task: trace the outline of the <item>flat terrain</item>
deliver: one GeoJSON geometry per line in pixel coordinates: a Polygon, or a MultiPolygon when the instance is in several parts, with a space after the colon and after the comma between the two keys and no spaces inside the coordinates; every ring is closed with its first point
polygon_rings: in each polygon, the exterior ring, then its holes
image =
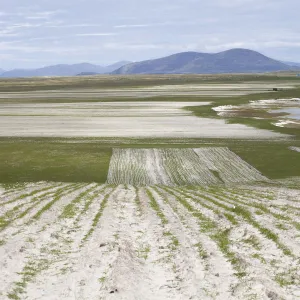
{"type": "MultiPolygon", "coordinates": [[[[45,93],[43,91],[17,92],[4,92],[0,93],[0,99],[16,99],[20,98],[24,99],[47,98],[70,98],[74,99],[79,98],[84,99],[101,98],[144,98],[158,96],[166,96],[170,95],[177,96],[206,96],[219,97],[236,96],[259,93],[269,92],[275,87],[273,83],[251,83],[213,84],[197,84],[166,85],[146,87],[139,87],[129,88],[131,87],[109,89],[105,88],[99,89],[94,88],[86,89],[74,89],[50,90],[45,93]]],[[[276,88],[283,89],[291,89],[296,86],[289,83],[276,84],[276,88]]]]}
{"type": "Polygon", "coordinates": [[[292,73],[276,73],[272,74],[109,76],[35,78],[0,80],[0,270],[0,299],[79,299],[162,300],[166,299],[269,300],[285,299],[290,300],[300,299],[299,287],[300,283],[300,124],[289,114],[278,109],[294,107],[300,97],[300,80],[292,73]]]}
{"type": "Polygon", "coordinates": [[[281,134],[268,131],[251,128],[243,125],[235,124],[226,124],[223,120],[205,119],[194,116],[191,112],[181,109],[185,106],[198,106],[207,105],[207,102],[188,102],[184,103],[180,102],[169,102],[165,103],[157,102],[140,102],[128,103],[110,102],[104,103],[56,104],[3,104],[0,110],[0,136],[9,137],[128,137],[155,138],[159,137],[172,138],[202,138],[206,137],[213,138],[217,137],[220,138],[226,137],[231,138],[258,138],[256,139],[288,137],[281,134]]]}

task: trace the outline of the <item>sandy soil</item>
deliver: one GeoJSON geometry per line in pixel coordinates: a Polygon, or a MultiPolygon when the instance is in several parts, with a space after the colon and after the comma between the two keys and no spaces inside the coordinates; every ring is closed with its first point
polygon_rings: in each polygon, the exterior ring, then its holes
{"type": "Polygon", "coordinates": [[[153,300],[178,299],[198,299],[241,300],[300,299],[299,287],[300,269],[299,255],[300,251],[299,224],[300,199],[298,190],[276,187],[245,185],[202,187],[172,187],[158,186],[137,188],[130,185],[69,184],[65,183],[38,183],[25,185],[21,190],[7,190],[1,186],[0,203],[1,224],[0,231],[0,299],[89,299],[153,300]]]}
{"type": "Polygon", "coordinates": [[[54,103],[16,104],[11,103],[7,104],[3,103],[0,107],[0,115],[7,116],[52,116],[97,117],[146,117],[150,116],[155,117],[179,115],[191,115],[191,112],[190,112],[181,108],[192,106],[202,106],[209,105],[211,102],[158,102],[145,101],[141,102],[88,102],[66,103],[54,103]]]}
{"type": "Polygon", "coordinates": [[[243,125],[237,124],[226,124],[224,120],[194,117],[191,112],[186,111],[180,108],[187,105],[204,105],[208,103],[185,103],[181,102],[163,103],[151,102],[147,103],[141,102],[129,103],[127,104],[115,102],[107,104],[103,103],[65,104],[41,104],[36,105],[28,104],[2,105],[2,115],[0,119],[0,136],[21,137],[139,137],[154,138],[158,137],[171,138],[249,138],[258,139],[287,137],[285,135],[265,130],[260,130],[243,125]]]}
{"type": "Polygon", "coordinates": [[[290,148],[289,146],[289,149],[297,152],[300,152],[300,147],[291,146],[290,148]]]}
{"type": "MultiPolygon", "coordinates": [[[[272,118],[278,121],[272,124],[278,127],[300,128],[300,121],[293,117],[293,115],[288,114],[285,116],[276,117],[275,113],[279,113],[281,108],[300,108],[300,98],[291,98],[289,99],[271,99],[265,100],[251,101],[247,104],[235,106],[230,105],[214,107],[213,110],[215,110],[219,116],[224,117],[232,117],[239,116],[239,114],[248,111],[252,113],[263,111],[270,113],[267,118],[272,118]],[[272,115],[273,112],[274,118],[272,115]]],[[[285,111],[283,110],[281,113],[285,111]]]]}
{"type": "Polygon", "coordinates": [[[229,116],[242,110],[265,109],[263,110],[273,111],[274,109],[278,109],[286,107],[289,107],[300,106],[300,99],[298,98],[293,98],[289,99],[273,99],[265,100],[251,101],[247,104],[238,105],[238,106],[229,105],[214,107],[213,110],[219,113],[218,114],[218,115],[223,116],[229,116]]]}

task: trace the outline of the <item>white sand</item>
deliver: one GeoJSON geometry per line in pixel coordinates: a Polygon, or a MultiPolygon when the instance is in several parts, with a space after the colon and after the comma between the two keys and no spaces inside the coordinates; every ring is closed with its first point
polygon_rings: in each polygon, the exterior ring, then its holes
{"type": "Polygon", "coordinates": [[[191,112],[190,112],[181,108],[192,106],[202,106],[209,105],[211,102],[158,102],[145,101],[141,102],[89,102],[65,103],[55,103],[15,104],[11,103],[9,104],[3,103],[0,107],[0,115],[7,116],[61,116],[72,117],[70,116],[79,117],[150,117],[148,116],[157,117],[179,115],[191,115],[191,112]]]}
{"type": "Polygon", "coordinates": [[[224,116],[228,115],[228,113],[232,113],[247,109],[263,109],[270,110],[277,109],[283,107],[289,107],[300,106],[300,99],[298,98],[290,98],[288,99],[272,99],[264,100],[250,101],[249,103],[236,106],[228,105],[214,107],[213,110],[219,113],[217,115],[224,116]]]}
{"type": "Polygon", "coordinates": [[[263,300],[278,299],[299,300],[299,261],[300,245],[299,234],[293,222],[299,222],[300,199],[298,190],[260,186],[203,187],[183,188],[116,186],[90,184],[68,185],[70,189],[58,194],[60,189],[67,184],[39,183],[25,186],[26,191],[42,189],[46,186],[57,188],[53,195],[38,194],[39,204],[28,210],[33,204],[30,198],[24,200],[27,204],[23,206],[21,200],[15,203],[8,215],[3,214],[4,203],[20,197],[24,192],[6,191],[4,197],[0,195],[0,213],[7,226],[0,231],[0,269],[0,298],[43,300],[66,299],[94,300],[98,299],[147,300],[183,299],[224,300],[246,300],[250,297],[263,300]],[[230,260],[224,250],[227,246],[218,242],[215,235],[228,238],[230,255],[234,257],[234,262],[230,260]],[[255,224],[232,210],[237,205],[248,211],[255,224]],[[278,235],[278,242],[273,242],[255,223],[278,235]],[[292,255],[282,252],[282,244],[291,251],[292,255]],[[68,217],[62,214],[67,207],[72,213],[68,217]],[[37,219],[33,217],[50,203],[37,219]],[[237,222],[233,223],[227,214],[233,216],[237,222]],[[208,222],[213,222],[214,226],[207,228],[208,222]]]}
{"type": "Polygon", "coordinates": [[[248,138],[256,139],[275,138],[285,137],[285,135],[265,130],[260,130],[240,124],[227,124],[222,120],[194,117],[191,112],[181,109],[183,106],[200,105],[205,105],[208,103],[182,102],[132,102],[126,103],[114,102],[112,103],[94,103],[60,104],[14,104],[2,106],[2,114],[0,120],[0,136],[25,137],[139,137],[154,138],[158,137],[173,138],[248,138]]]}
{"type": "Polygon", "coordinates": [[[289,149],[297,152],[300,152],[300,147],[291,146],[290,148],[289,146],[289,149]]]}

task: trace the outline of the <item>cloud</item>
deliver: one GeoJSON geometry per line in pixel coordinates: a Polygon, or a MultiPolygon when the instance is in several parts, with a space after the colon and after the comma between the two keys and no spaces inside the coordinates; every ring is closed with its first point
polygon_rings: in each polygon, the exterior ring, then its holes
{"type": "Polygon", "coordinates": [[[238,47],[248,48],[260,51],[267,55],[280,59],[300,61],[299,39],[300,25],[298,14],[300,4],[298,0],[212,0],[208,1],[190,0],[157,0],[113,0],[109,1],[99,0],[91,0],[87,2],[82,0],[42,0],[33,2],[16,0],[10,0],[1,2],[0,21],[0,57],[7,57],[12,54],[16,59],[9,62],[5,59],[1,60],[0,67],[6,69],[13,67],[28,66],[31,61],[44,62],[94,61],[103,64],[120,60],[141,60],[159,57],[183,51],[217,52],[231,48],[238,47]]]}
{"type": "Polygon", "coordinates": [[[161,26],[169,24],[166,22],[162,22],[164,23],[154,23],[146,24],[148,23],[144,24],[127,24],[119,25],[115,25],[114,28],[141,28],[148,27],[161,26]]]}
{"type": "Polygon", "coordinates": [[[117,35],[117,33],[103,32],[99,33],[80,33],[73,35],[76,36],[86,37],[91,36],[89,37],[98,36],[113,36],[117,35]]]}
{"type": "Polygon", "coordinates": [[[43,19],[47,20],[53,18],[53,16],[55,16],[64,12],[65,11],[60,10],[57,10],[53,11],[44,11],[36,12],[30,15],[28,15],[25,13],[23,14],[26,19],[31,20],[43,20],[43,19]]]}

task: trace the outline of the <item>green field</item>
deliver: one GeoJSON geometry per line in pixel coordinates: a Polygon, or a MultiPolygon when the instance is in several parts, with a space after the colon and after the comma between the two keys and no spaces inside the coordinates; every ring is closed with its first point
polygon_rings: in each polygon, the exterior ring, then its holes
{"type": "MultiPolygon", "coordinates": [[[[202,147],[207,145],[216,146],[226,146],[271,179],[287,178],[293,176],[300,176],[300,164],[299,153],[289,150],[289,146],[300,147],[300,128],[280,128],[271,124],[275,121],[263,110],[232,118],[225,118],[227,123],[238,123],[291,135],[289,139],[271,140],[263,140],[216,138],[146,138],[106,138],[78,137],[74,138],[0,137],[0,182],[7,183],[39,181],[88,182],[97,182],[102,183],[106,180],[112,148],[121,147],[141,147],[145,148],[170,147],[202,147]],[[258,115],[264,114],[264,119],[252,118],[258,115]]],[[[299,79],[292,74],[279,74],[247,75],[198,75],[124,76],[116,77],[100,76],[84,78],[20,79],[0,80],[0,103],[62,103],[97,102],[157,101],[161,102],[212,101],[211,105],[184,108],[199,117],[221,119],[211,107],[223,105],[239,105],[247,103],[251,100],[300,97],[299,79]],[[248,95],[227,97],[209,96],[172,96],[172,91],[167,95],[143,98],[134,97],[130,98],[88,98],[88,91],[97,87],[98,89],[115,88],[121,89],[171,85],[200,84],[211,85],[220,84],[244,84],[245,82],[250,84],[257,83],[262,84],[267,83],[275,87],[288,84],[296,86],[292,89],[283,89],[276,92],[268,90],[248,95]],[[75,98],[65,97],[53,98],[46,90],[59,89],[64,92],[68,89],[78,90],[84,88],[87,92],[87,98],[75,98]],[[46,96],[42,98],[23,98],[20,96],[6,97],[6,92],[45,91],[46,96]]]]}
{"type": "Polygon", "coordinates": [[[70,182],[93,182],[104,183],[106,180],[112,148],[120,147],[125,148],[129,147],[142,148],[198,148],[207,146],[228,147],[270,179],[274,179],[287,178],[293,176],[300,176],[300,164],[299,153],[289,150],[288,147],[292,145],[300,147],[300,141],[282,141],[278,142],[274,141],[218,140],[207,139],[203,140],[179,140],[175,143],[170,144],[167,140],[121,140],[113,142],[99,139],[83,140],[77,139],[72,141],[61,139],[0,139],[0,182],[6,183],[25,182],[47,181],[70,182]]]}

